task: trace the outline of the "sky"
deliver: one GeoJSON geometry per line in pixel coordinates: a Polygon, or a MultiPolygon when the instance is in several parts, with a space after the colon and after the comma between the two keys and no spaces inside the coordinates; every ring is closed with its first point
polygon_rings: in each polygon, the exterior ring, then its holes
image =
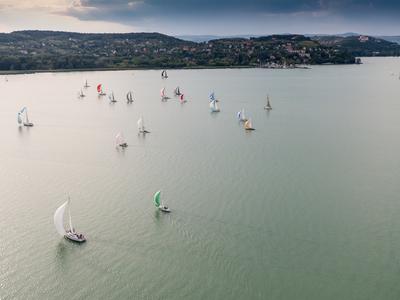
{"type": "Polygon", "coordinates": [[[276,33],[320,33],[329,34],[351,32],[374,35],[400,35],[400,0],[0,0],[0,32],[10,32],[16,30],[29,30],[34,29],[85,32],[159,32],[171,35],[236,35],[245,34],[264,35],[276,33]]]}

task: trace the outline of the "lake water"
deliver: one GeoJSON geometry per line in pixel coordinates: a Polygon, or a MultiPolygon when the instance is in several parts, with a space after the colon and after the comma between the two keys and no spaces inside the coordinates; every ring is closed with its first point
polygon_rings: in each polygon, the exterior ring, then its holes
{"type": "Polygon", "coordinates": [[[18,75],[0,76],[0,299],[360,299],[400,299],[400,257],[400,58],[366,58],[363,65],[335,66],[316,66],[309,70],[228,69],[220,70],[170,70],[168,80],[160,79],[160,70],[53,73],[18,75]],[[56,233],[53,223],[54,210],[65,201],[70,194],[72,214],[76,228],[87,235],[87,243],[80,245],[66,241],[56,233]],[[162,199],[173,209],[171,214],[160,213],[153,207],[152,198],[157,189],[162,191],[162,199]],[[236,119],[236,113],[242,107],[251,118],[256,131],[246,132],[236,119]],[[16,113],[24,106],[28,107],[33,128],[18,128],[16,113]],[[220,100],[221,113],[210,115],[207,96],[213,89],[220,100]],[[107,97],[98,98],[95,85],[103,82],[106,92],[114,91],[118,103],[110,104],[107,97]],[[115,149],[115,135],[122,130],[129,145],[125,151],[115,149]],[[141,114],[151,133],[143,137],[137,135],[137,120],[141,114]],[[178,84],[189,102],[182,105],[171,93],[178,84]],[[77,99],[77,93],[87,78],[90,85],[84,99],[77,99]],[[160,89],[165,86],[172,100],[160,102],[160,89]],[[128,90],[134,91],[135,102],[128,106],[124,97],[128,90]],[[269,113],[263,110],[268,92],[274,109],[269,113]]]}

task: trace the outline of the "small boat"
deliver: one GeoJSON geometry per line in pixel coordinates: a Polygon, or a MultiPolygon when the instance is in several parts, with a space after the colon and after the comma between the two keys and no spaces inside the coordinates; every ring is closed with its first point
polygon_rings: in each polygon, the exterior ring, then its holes
{"type": "Polygon", "coordinates": [[[126,96],[127,102],[128,103],[133,103],[133,96],[131,91],[129,91],[126,96]]]}
{"type": "Polygon", "coordinates": [[[175,96],[179,96],[183,94],[180,92],[180,90],[179,86],[175,88],[174,92],[175,96]]]}
{"type": "Polygon", "coordinates": [[[137,123],[139,132],[139,134],[142,133],[142,134],[151,133],[145,129],[143,117],[141,116],[138,121],[137,123]]]}
{"type": "Polygon", "coordinates": [[[124,137],[122,133],[121,132],[116,135],[116,147],[126,148],[129,145],[126,142],[124,137]]]}
{"type": "Polygon", "coordinates": [[[270,103],[269,95],[267,95],[267,103],[264,107],[264,109],[270,111],[268,110],[272,110],[272,107],[270,103]]]}
{"type": "Polygon", "coordinates": [[[97,87],[97,91],[99,96],[104,96],[107,94],[103,91],[102,86],[102,84],[98,84],[97,87]]]}
{"type": "Polygon", "coordinates": [[[70,209],[70,200],[68,196],[68,200],[59,207],[57,209],[54,214],[54,224],[58,233],[63,237],[72,241],[80,243],[87,241],[84,235],[76,232],[75,229],[72,224],[72,221],[70,209]],[[69,219],[69,229],[66,230],[64,226],[64,218],[65,210],[68,205],[69,219]]]}
{"type": "Polygon", "coordinates": [[[243,109],[237,113],[237,115],[239,122],[246,122],[247,120],[246,116],[245,115],[244,109],[243,109]]]}
{"type": "Polygon", "coordinates": [[[26,107],[24,107],[18,112],[17,117],[18,124],[22,124],[27,127],[33,127],[34,125],[33,123],[29,121],[28,115],[28,111],[26,107]]]}
{"type": "Polygon", "coordinates": [[[256,129],[254,128],[253,128],[252,124],[251,119],[248,119],[244,124],[245,131],[246,130],[251,131],[256,129]]]}
{"type": "Polygon", "coordinates": [[[210,103],[210,109],[212,113],[216,112],[220,112],[219,106],[217,105],[216,100],[212,100],[210,103]]]}
{"type": "Polygon", "coordinates": [[[114,93],[113,92],[109,95],[110,103],[114,103],[117,102],[117,101],[114,96],[114,93]]]}
{"type": "Polygon", "coordinates": [[[168,78],[167,71],[165,70],[164,69],[161,73],[161,78],[164,79],[168,78]]]}
{"type": "Polygon", "coordinates": [[[171,210],[165,205],[160,201],[160,197],[161,191],[157,191],[154,195],[154,203],[156,207],[160,210],[164,212],[171,212],[171,210]]]}
{"type": "Polygon", "coordinates": [[[89,85],[87,79],[85,82],[84,88],[87,88],[91,86],[89,85]]]}
{"type": "Polygon", "coordinates": [[[163,88],[162,88],[160,92],[161,100],[161,101],[165,101],[169,99],[171,99],[167,96],[166,95],[166,91],[165,87],[163,88]]]}
{"type": "Polygon", "coordinates": [[[181,94],[180,97],[180,103],[182,104],[187,102],[188,101],[184,98],[184,94],[181,94]]]}
{"type": "Polygon", "coordinates": [[[78,98],[83,98],[87,95],[84,94],[82,88],[79,93],[78,91],[78,98]]]}

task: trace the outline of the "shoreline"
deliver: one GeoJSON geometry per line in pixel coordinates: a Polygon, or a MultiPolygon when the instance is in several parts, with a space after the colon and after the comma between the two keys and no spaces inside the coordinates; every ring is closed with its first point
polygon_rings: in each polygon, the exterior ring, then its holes
{"type": "Polygon", "coordinates": [[[80,72],[85,72],[108,71],[119,71],[152,70],[186,70],[227,69],[259,69],[282,70],[292,70],[299,69],[306,70],[311,69],[316,66],[329,66],[352,65],[360,65],[355,63],[353,64],[330,64],[325,63],[325,64],[302,65],[298,65],[290,67],[276,66],[204,66],[182,67],[177,68],[171,67],[143,67],[121,68],[93,68],[63,69],[41,70],[0,70],[0,76],[11,75],[31,74],[40,73],[57,73],[80,72]]]}
{"type": "Polygon", "coordinates": [[[168,68],[158,67],[148,67],[150,68],[143,67],[121,68],[102,68],[64,69],[40,70],[0,70],[0,75],[19,75],[24,74],[47,73],[57,73],[80,72],[85,72],[108,71],[124,71],[147,70],[194,70],[217,69],[266,69],[281,70],[304,69],[311,69],[311,66],[319,66],[317,65],[299,65],[299,66],[284,68],[286,67],[271,67],[249,66],[208,66],[186,67],[174,68],[172,67],[168,68]]]}

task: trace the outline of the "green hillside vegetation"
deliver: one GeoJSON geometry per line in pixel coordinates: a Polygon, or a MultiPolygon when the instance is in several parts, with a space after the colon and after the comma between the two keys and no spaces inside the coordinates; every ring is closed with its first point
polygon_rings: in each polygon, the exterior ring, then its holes
{"type": "Polygon", "coordinates": [[[248,67],[274,65],[320,64],[324,63],[345,64],[356,62],[354,56],[346,50],[320,44],[320,42],[301,35],[276,35],[254,38],[219,39],[198,43],[183,40],[158,33],[95,34],[43,31],[16,31],[16,32],[0,34],[0,70],[5,71],[78,69],[115,69],[138,68],[188,68],[211,67],[248,67]]]}

